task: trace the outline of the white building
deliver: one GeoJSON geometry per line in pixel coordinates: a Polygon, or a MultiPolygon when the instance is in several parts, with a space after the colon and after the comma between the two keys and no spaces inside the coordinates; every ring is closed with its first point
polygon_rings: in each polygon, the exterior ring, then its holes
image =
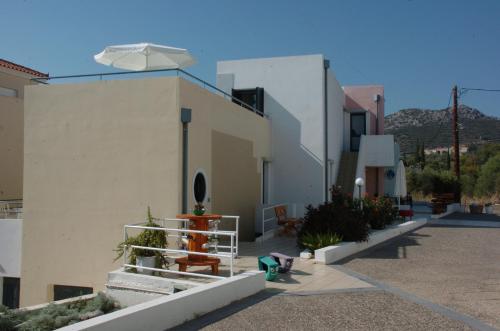
{"type": "Polygon", "coordinates": [[[395,146],[393,136],[383,135],[384,101],[383,86],[355,86],[342,88],[330,68],[330,63],[321,55],[283,57],[227,61],[217,62],[217,86],[222,90],[261,110],[271,118],[271,141],[272,159],[264,162],[264,178],[269,180],[264,189],[268,191],[263,194],[263,203],[268,204],[288,202],[303,205],[320,203],[328,199],[328,190],[333,184],[342,185],[348,193],[358,194],[353,185],[355,177],[364,177],[366,184],[362,191],[372,195],[391,194],[384,187],[386,169],[395,166],[395,146]]]}
{"type": "Polygon", "coordinates": [[[396,165],[399,158],[392,135],[383,135],[384,91],[382,86],[341,87],[323,55],[299,56],[219,62],[217,66],[217,87],[228,94],[225,98],[181,77],[162,77],[80,83],[39,85],[26,88],[24,128],[24,202],[22,238],[20,306],[24,306],[53,300],[60,297],[59,290],[95,291],[103,288],[108,272],[118,267],[113,250],[122,239],[124,225],[141,220],[148,205],[158,217],[171,217],[189,211],[196,201],[201,201],[209,212],[224,215],[240,215],[239,240],[254,240],[257,234],[264,232],[261,207],[281,203],[292,203],[297,217],[302,215],[306,204],[316,205],[329,199],[329,188],[338,184],[348,193],[355,195],[360,191],[354,188],[354,178],[363,177],[366,184],[361,191],[373,195],[391,194],[391,179],[384,175],[396,165]],[[257,109],[251,112],[236,104],[239,100],[257,109]],[[203,185],[195,185],[199,176],[203,185]],[[59,263],[47,268],[55,260],[59,263]]]}

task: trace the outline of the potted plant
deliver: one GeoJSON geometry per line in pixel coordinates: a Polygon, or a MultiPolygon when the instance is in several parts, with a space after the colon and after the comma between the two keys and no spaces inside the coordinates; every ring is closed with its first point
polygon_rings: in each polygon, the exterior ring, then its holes
{"type": "Polygon", "coordinates": [[[483,211],[483,204],[479,203],[471,203],[469,206],[470,213],[473,214],[481,214],[483,211]]]}
{"type": "Polygon", "coordinates": [[[493,214],[493,204],[490,202],[489,202],[485,204],[485,213],[488,214],[493,214]]]}
{"type": "Polygon", "coordinates": [[[194,215],[199,216],[203,215],[205,212],[206,211],[205,208],[201,202],[197,202],[194,207],[193,211],[194,215]]]}
{"type": "MultiPolygon", "coordinates": [[[[165,231],[146,229],[136,236],[127,238],[127,239],[119,244],[115,250],[117,254],[115,261],[122,257],[127,247],[131,245],[155,248],[165,248],[167,245],[167,239],[165,231]]],[[[158,251],[149,250],[134,248],[132,248],[129,257],[129,264],[136,265],[140,267],[157,268],[161,268],[163,264],[166,264],[166,260],[162,253],[158,251]]],[[[147,222],[144,226],[151,227],[161,227],[156,223],[155,223],[151,213],[150,207],[148,205],[147,214],[147,222]]],[[[154,271],[141,268],[137,268],[137,271],[144,274],[151,275],[154,271]]]]}

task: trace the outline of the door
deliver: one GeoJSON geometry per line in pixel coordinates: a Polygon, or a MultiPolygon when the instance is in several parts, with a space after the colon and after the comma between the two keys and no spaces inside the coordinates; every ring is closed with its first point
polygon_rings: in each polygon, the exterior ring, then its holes
{"type": "Polygon", "coordinates": [[[366,134],[366,113],[355,113],[351,115],[350,128],[350,149],[355,152],[359,151],[361,136],[366,134]]]}

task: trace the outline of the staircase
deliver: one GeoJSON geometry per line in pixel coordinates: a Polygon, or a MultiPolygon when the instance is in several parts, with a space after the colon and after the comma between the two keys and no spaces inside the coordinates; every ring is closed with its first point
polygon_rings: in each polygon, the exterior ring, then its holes
{"type": "Polygon", "coordinates": [[[336,185],[341,187],[341,190],[345,193],[349,194],[353,194],[355,177],[356,176],[356,172],[358,156],[358,152],[343,152],[341,158],[337,180],[336,185]]]}

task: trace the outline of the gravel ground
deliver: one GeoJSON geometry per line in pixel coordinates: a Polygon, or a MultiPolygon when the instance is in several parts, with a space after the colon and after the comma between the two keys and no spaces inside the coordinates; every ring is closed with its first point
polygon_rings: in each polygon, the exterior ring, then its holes
{"type": "Polygon", "coordinates": [[[180,326],[176,330],[327,330],[472,330],[466,325],[460,322],[452,320],[420,305],[406,301],[388,292],[370,289],[359,291],[343,291],[327,294],[302,296],[296,295],[274,295],[255,302],[253,298],[240,301],[238,311],[229,311],[225,308],[206,315],[198,319],[180,326]]]}
{"type": "Polygon", "coordinates": [[[459,312],[473,317],[500,329],[500,228],[472,228],[428,226],[383,245],[345,263],[344,266],[381,282],[414,294],[429,301],[451,308],[459,312]]]}

